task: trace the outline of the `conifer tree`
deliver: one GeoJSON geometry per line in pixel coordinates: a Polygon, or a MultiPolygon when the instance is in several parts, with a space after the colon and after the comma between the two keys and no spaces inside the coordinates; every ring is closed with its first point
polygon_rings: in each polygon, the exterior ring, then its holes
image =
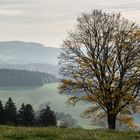
{"type": "Polygon", "coordinates": [[[17,119],[19,125],[24,125],[25,123],[25,117],[24,119],[25,113],[25,107],[24,102],[21,106],[21,107],[18,112],[17,119]]]}
{"type": "Polygon", "coordinates": [[[35,116],[33,108],[30,104],[25,104],[27,105],[22,104],[20,111],[19,109],[19,114],[18,115],[20,124],[24,125],[25,126],[33,126],[34,124],[35,116]]]}
{"type": "Polygon", "coordinates": [[[17,110],[15,104],[11,98],[9,96],[9,98],[5,105],[5,112],[4,110],[5,114],[4,112],[5,115],[4,115],[6,123],[11,124],[16,124],[17,112],[17,110]]]}
{"type": "Polygon", "coordinates": [[[41,110],[40,113],[39,119],[40,121],[40,125],[42,126],[46,126],[44,127],[49,126],[56,126],[56,117],[53,111],[51,110],[49,106],[45,107],[47,108],[41,110]]]}
{"type": "Polygon", "coordinates": [[[4,124],[4,110],[2,102],[0,100],[0,124],[4,124]]]}

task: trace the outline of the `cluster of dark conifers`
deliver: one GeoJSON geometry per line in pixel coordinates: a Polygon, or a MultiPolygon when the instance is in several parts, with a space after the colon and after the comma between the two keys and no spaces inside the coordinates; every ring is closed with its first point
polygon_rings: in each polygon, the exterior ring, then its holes
{"type": "Polygon", "coordinates": [[[17,108],[15,104],[11,98],[9,98],[5,104],[4,107],[1,101],[0,102],[0,124],[12,125],[21,126],[45,126],[43,127],[50,126],[56,126],[56,118],[55,114],[50,108],[48,105],[36,112],[39,112],[37,113],[36,114],[32,106],[33,105],[27,104],[22,104],[19,110],[17,110],[17,108]]]}

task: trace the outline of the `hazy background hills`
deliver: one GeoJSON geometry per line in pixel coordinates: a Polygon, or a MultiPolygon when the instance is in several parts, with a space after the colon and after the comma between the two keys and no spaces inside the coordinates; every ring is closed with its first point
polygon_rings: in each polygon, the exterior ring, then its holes
{"type": "Polygon", "coordinates": [[[44,45],[37,43],[30,42],[14,41],[9,41],[5,42],[0,42],[0,68],[16,69],[23,70],[36,71],[48,73],[53,74],[56,76],[58,76],[58,57],[61,51],[61,49],[60,48],[56,48],[46,47],[44,45]]]}
{"type": "Polygon", "coordinates": [[[60,49],[58,48],[46,47],[41,44],[37,43],[26,42],[16,41],[10,41],[6,42],[0,42],[0,63],[15,64],[20,64],[37,63],[46,63],[54,65],[56,65],[58,64],[58,60],[57,58],[60,53],[60,49]]]}

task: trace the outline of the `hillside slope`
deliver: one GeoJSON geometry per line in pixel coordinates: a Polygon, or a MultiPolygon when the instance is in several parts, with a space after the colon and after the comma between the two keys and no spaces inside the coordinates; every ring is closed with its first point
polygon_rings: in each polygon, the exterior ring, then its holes
{"type": "Polygon", "coordinates": [[[45,64],[41,63],[43,64],[37,63],[30,63],[28,64],[0,64],[0,69],[12,69],[21,70],[36,71],[40,72],[47,73],[54,75],[57,77],[59,77],[58,70],[59,72],[59,66],[55,65],[48,64],[44,63],[45,64]]]}
{"type": "Polygon", "coordinates": [[[37,43],[31,42],[13,41],[9,41],[5,42],[0,42],[0,63],[9,64],[19,64],[36,63],[46,63],[54,65],[57,65],[58,63],[58,58],[57,58],[60,53],[61,49],[59,48],[45,47],[44,45],[37,43]]]}
{"type": "Polygon", "coordinates": [[[24,70],[14,70],[4,69],[0,69],[0,86],[9,86],[7,87],[12,86],[41,86],[47,83],[49,83],[56,82],[57,80],[55,76],[45,73],[37,72],[32,72],[24,70]]]}

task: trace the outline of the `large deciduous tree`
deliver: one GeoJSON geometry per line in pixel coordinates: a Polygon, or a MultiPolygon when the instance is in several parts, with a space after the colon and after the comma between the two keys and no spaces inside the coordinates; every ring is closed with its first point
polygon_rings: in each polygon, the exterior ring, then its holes
{"type": "Polygon", "coordinates": [[[61,66],[60,73],[62,77],[60,85],[60,91],[73,96],[69,98],[69,103],[75,103],[82,100],[90,103],[90,107],[84,113],[91,117],[93,113],[97,115],[98,113],[102,116],[106,115],[109,129],[115,129],[116,123],[117,118],[130,125],[132,125],[133,118],[132,114],[138,112],[140,105],[140,27],[136,24],[124,18],[119,14],[111,14],[105,13],[99,10],[95,10],[90,13],[86,14],[84,13],[77,19],[78,23],[74,30],[68,31],[68,37],[64,40],[63,45],[63,51],[60,56],[60,62],[61,66]]]}

